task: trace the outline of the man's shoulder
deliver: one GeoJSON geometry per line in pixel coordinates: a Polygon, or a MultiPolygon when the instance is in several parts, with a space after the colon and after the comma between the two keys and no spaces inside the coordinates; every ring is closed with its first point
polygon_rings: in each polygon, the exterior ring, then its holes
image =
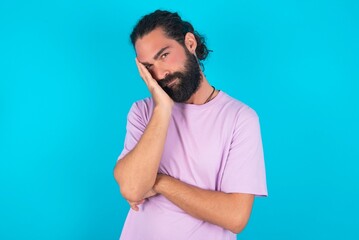
{"type": "Polygon", "coordinates": [[[223,91],[224,99],[223,104],[226,108],[229,112],[230,111],[234,112],[237,116],[244,117],[258,117],[256,112],[254,109],[244,102],[224,92],[223,91]]]}
{"type": "Polygon", "coordinates": [[[149,97],[134,101],[128,113],[128,116],[137,117],[135,118],[141,119],[147,122],[149,121],[151,115],[152,115],[154,103],[152,97],[149,97]]]}
{"type": "Polygon", "coordinates": [[[132,110],[142,111],[152,109],[154,104],[153,99],[152,97],[145,97],[147,98],[140,99],[133,102],[131,109],[132,110]]]}
{"type": "Polygon", "coordinates": [[[139,123],[144,124],[148,123],[152,114],[153,110],[152,108],[153,104],[152,98],[148,97],[143,99],[137,100],[133,102],[127,114],[127,120],[134,123],[139,123]]]}

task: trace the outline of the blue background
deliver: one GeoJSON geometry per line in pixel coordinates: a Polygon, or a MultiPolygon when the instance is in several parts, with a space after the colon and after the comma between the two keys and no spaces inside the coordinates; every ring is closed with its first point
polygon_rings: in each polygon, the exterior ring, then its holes
{"type": "Polygon", "coordinates": [[[112,175],[113,167],[123,145],[127,112],[134,101],[150,95],[138,74],[134,61],[135,54],[129,41],[129,35],[136,21],[143,15],[158,8],[178,11],[184,19],[192,22],[196,29],[207,37],[208,47],[214,51],[205,64],[207,77],[212,84],[255,109],[260,117],[266,162],[269,197],[256,199],[251,220],[238,239],[359,239],[358,226],[358,172],[359,152],[358,148],[359,12],[359,1],[258,1],[110,1],[65,0],[61,1],[0,1],[0,239],[118,239],[129,207],[121,196],[112,175]]]}

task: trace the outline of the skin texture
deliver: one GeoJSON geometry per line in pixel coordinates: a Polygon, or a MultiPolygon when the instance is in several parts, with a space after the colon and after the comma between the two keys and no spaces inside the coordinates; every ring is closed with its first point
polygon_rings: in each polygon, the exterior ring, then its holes
{"type": "MultiPolygon", "coordinates": [[[[135,148],[119,161],[114,168],[114,176],[120,187],[122,195],[129,203],[133,210],[138,211],[138,205],[143,203],[146,199],[158,194],[162,195],[193,217],[215,224],[236,233],[241,232],[249,220],[254,199],[254,194],[238,193],[228,193],[206,190],[187,184],[169,176],[157,174],[160,162],[173,105],[173,101],[156,82],[164,78],[169,74],[179,71],[184,71],[184,66],[186,55],[184,47],[176,41],[167,37],[160,27],[136,41],[135,46],[137,55],[136,62],[140,75],[147,86],[154,100],[155,106],[152,116],[141,138],[135,148]]],[[[191,104],[203,104],[212,92],[212,88],[201,71],[202,78],[199,88],[185,103],[191,104]]],[[[195,54],[197,43],[192,33],[187,33],[185,37],[185,46],[190,53],[195,54]]],[[[173,82],[171,87],[175,87],[176,82],[173,82]]],[[[212,97],[216,97],[218,90],[212,97]]]]}

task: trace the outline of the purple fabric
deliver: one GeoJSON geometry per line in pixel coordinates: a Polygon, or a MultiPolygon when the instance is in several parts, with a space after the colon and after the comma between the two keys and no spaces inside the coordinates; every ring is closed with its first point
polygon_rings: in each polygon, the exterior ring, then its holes
{"type": "MultiPolygon", "coordinates": [[[[220,91],[218,95],[208,103],[201,105],[175,103],[173,110],[163,154],[158,172],[169,175],[189,184],[194,185],[203,189],[219,191],[230,193],[250,193],[259,196],[267,196],[266,178],[262,144],[259,121],[258,117],[255,111],[243,103],[220,91]]],[[[229,231],[217,226],[192,217],[162,196],[154,196],[140,206],[140,212],[129,211],[120,239],[124,240],[169,239],[207,239],[210,235],[210,239],[236,239],[236,235],[229,231]]],[[[133,104],[128,115],[127,132],[123,151],[118,158],[119,160],[135,147],[146,127],[151,117],[154,104],[152,98],[147,98],[133,104]]]]}

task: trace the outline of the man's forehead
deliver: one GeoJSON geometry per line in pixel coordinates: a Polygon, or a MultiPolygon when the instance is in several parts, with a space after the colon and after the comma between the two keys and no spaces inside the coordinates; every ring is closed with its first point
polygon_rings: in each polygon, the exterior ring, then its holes
{"type": "Polygon", "coordinates": [[[145,61],[149,60],[148,58],[152,59],[160,50],[166,47],[172,47],[175,41],[175,40],[168,38],[165,34],[162,29],[155,29],[141,38],[138,39],[135,44],[135,49],[137,57],[140,61],[145,61]]]}

